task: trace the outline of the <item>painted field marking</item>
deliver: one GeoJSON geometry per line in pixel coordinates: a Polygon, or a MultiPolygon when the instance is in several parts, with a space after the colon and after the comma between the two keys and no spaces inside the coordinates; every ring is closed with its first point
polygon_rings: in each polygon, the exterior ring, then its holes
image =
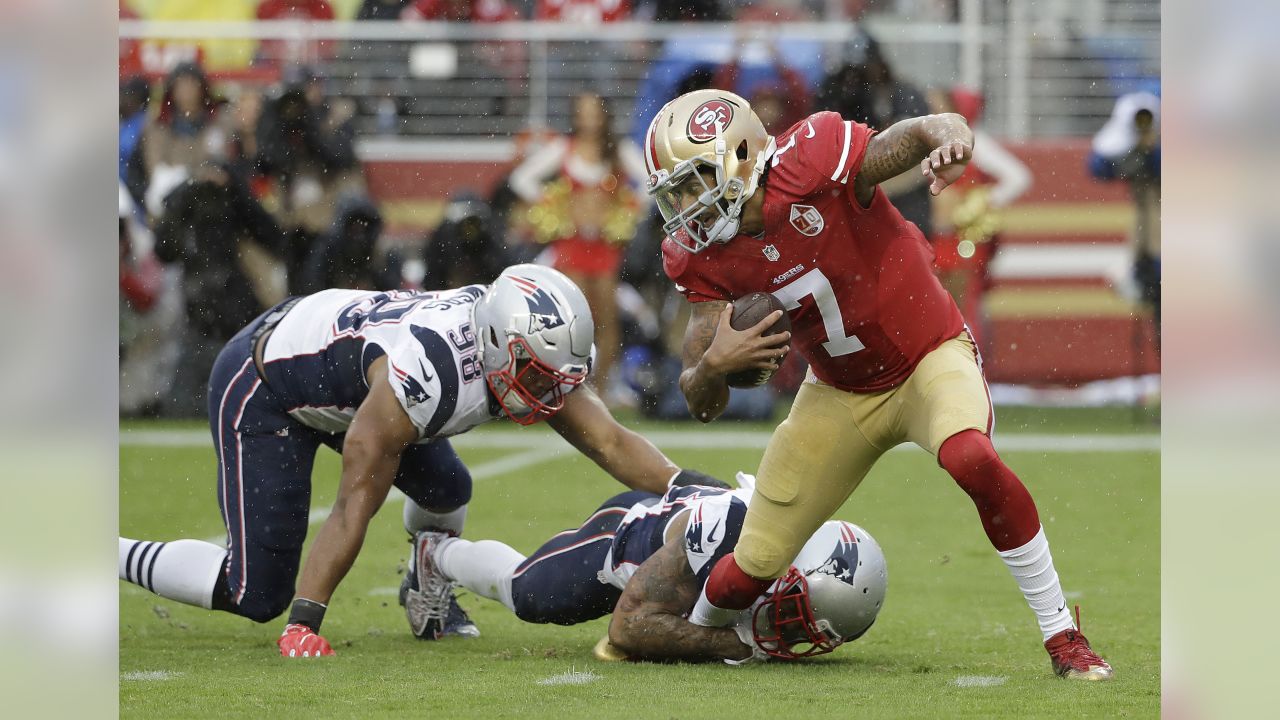
{"type": "Polygon", "coordinates": [[[992,687],[1004,684],[1009,679],[1004,676],[982,676],[975,675],[971,676],[961,676],[956,678],[953,682],[954,685],[964,688],[975,687],[992,687]]]}
{"type": "Polygon", "coordinates": [[[548,677],[538,681],[537,684],[545,686],[566,685],[583,685],[602,678],[600,676],[591,671],[577,671],[573,668],[568,672],[548,677]]]}
{"type": "Polygon", "coordinates": [[[168,680],[176,677],[180,677],[184,673],[159,670],[153,670],[149,671],[132,671],[121,674],[121,681],[136,681],[147,682],[168,680]]]}

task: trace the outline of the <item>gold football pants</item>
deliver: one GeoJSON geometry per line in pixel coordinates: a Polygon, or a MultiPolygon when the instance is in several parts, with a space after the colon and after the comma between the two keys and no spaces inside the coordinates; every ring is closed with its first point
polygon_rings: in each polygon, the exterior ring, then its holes
{"type": "Polygon", "coordinates": [[[758,472],[756,487],[734,555],[741,570],[754,577],[764,579],[782,576],[809,537],[845,502],[883,452],[905,441],[912,441],[935,455],[943,442],[954,434],[972,428],[989,434],[993,415],[980,360],[968,332],[947,341],[924,357],[905,383],[880,393],[863,394],[846,392],[821,383],[810,374],[799,391],[788,417],[775,431],[768,444],[758,472]]]}

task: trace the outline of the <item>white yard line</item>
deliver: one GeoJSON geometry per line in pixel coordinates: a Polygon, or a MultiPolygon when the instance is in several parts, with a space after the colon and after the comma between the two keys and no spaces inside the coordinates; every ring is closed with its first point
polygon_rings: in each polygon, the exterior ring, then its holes
{"type": "Polygon", "coordinates": [[[961,676],[956,678],[953,682],[954,685],[964,688],[975,687],[990,687],[1002,685],[1009,679],[1005,676],[983,676],[974,675],[970,676],[961,676]]]}
{"type": "MultiPolygon", "coordinates": [[[[1008,451],[1051,452],[1127,452],[1160,451],[1160,436],[1156,434],[1110,434],[1088,435],[1005,434],[997,433],[994,440],[997,448],[1008,451]]],[[[461,450],[502,448],[525,449],[530,457],[537,455],[536,463],[549,460],[562,452],[572,452],[571,447],[558,435],[535,431],[502,430],[472,433],[449,439],[454,447],[461,450]]],[[[653,431],[642,434],[663,449],[763,449],[772,433],[761,430],[695,431],[653,431]]],[[[208,431],[186,430],[142,430],[121,432],[120,447],[173,447],[192,448],[211,447],[212,441],[208,431]]],[[[478,471],[486,466],[504,468],[503,463],[516,462],[516,467],[490,471],[498,475],[525,465],[511,457],[480,464],[472,468],[472,477],[479,477],[478,471]]],[[[905,444],[894,448],[892,452],[919,451],[915,445],[905,444]]]]}

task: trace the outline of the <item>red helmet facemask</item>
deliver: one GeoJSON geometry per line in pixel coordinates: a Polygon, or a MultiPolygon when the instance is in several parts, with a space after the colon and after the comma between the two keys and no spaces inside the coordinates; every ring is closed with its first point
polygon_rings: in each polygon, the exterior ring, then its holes
{"type": "Polygon", "coordinates": [[[523,337],[513,337],[508,344],[509,362],[503,369],[486,374],[486,381],[503,412],[512,420],[521,425],[530,425],[552,416],[562,409],[567,385],[571,389],[582,383],[588,374],[567,374],[539,360],[523,337]],[[506,399],[513,394],[516,399],[528,408],[527,412],[514,411],[507,407],[506,399]]]}
{"type": "Polygon", "coordinates": [[[792,566],[786,575],[775,583],[773,591],[766,600],[755,609],[752,621],[754,638],[759,647],[771,656],[788,661],[829,653],[845,642],[841,637],[819,626],[814,616],[807,580],[797,567],[792,566]]]}

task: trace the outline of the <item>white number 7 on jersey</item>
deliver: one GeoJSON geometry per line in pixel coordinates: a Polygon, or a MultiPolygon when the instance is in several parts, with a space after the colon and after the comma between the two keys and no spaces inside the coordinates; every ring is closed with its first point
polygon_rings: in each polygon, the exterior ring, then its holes
{"type": "Polygon", "coordinates": [[[812,295],[823,322],[828,339],[823,345],[824,350],[832,357],[837,357],[863,350],[866,346],[854,335],[846,335],[842,316],[831,284],[819,268],[814,268],[787,285],[772,291],[788,311],[800,308],[800,301],[803,297],[812,295]]]}

